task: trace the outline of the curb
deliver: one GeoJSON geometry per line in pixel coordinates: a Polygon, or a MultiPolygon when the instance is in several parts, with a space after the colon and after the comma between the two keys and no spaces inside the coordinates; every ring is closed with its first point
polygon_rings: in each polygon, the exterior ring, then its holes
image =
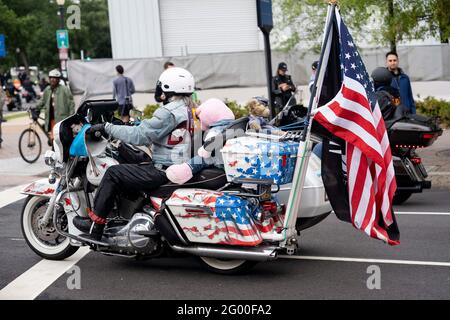
{"type": "Polygon", "coordinates": [[[16,119],[28,116],[28,112],[26,111],[22,111],[20,112],[16,112],[12,114],[9,114],[3,117],[4,119],[9,121],[10,120],[16,119]]]}

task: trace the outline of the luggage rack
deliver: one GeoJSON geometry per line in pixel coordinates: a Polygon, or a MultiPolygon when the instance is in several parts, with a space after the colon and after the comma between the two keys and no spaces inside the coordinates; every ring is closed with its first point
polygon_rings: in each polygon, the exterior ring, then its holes
{"type": "Polygon", "coordinates": [[[299,140],[301,136],[301,132],[299,131],[288,131],[284,132],[281,134],[275,134],[268,132],[269,133],[262,132],[258,132],[251,130],[246,130],[246,135],[253,137],[261,138],[273,141],[287,141],[285,140],[297,141],[299,140]]]}
{"type": "MultiPolygon", "coordinates": [[[[246,131],[246,135],[253,137],[255,137],[269,140],[274,141],[288,141],[286,140],[292,141],[299,142],[301,135],[301,131],[287,131],[282,135],[275,135],[262,132],[258,132],[252,131],[248,130],[250,131],[246,131]]],[[[321,143],[323,139],[319,136],[313,133],[311,133],[311,137],[310,138],[313,143],[321,143]]]]}

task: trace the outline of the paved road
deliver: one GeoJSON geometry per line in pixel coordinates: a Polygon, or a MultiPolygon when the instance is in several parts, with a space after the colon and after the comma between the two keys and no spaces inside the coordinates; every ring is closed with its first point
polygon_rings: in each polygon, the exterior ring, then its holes
{"type": "MultiPolygon", "coordinates": [[[[280,259],[274,262],[258,264],[249,274],[240,276],[224,276],[213,274],[201,268],[194,258],[169,258],[158,260],[138,261],[89,253],[75,264],[81,269],[81,290],[69,290],[67,286],[70,274],[63,271],[47,284],[38,283],[35,288],[42,286],[36,295],[37,299],[240,299],[389,299],[450,299],[450,189],[428,191],[414,196],[407,204],[396,208],[396,212],[409,212],[397,216],[401,234],[401,246],[390,247],[378,241],[368,238],[347,224],[339,221],[332,215],[319,225],[303,232],[300,238],[300,253],[293,259],[280,259]],[[369,275],[367,271],[370,265],[379,266],[381,273],[381,289],[369,290],[366,285],[369,275]],[[332,261],[336,258],[351,258],[346,261],[332,261]],[[384,259],[388,261],[371,261],[367,259],[384,259]],[[361,263],[354,260],[358,258],[365,259],[361,263]]],[[[6,286],[19,277],[34,277],[39,282],[61,266],[54,262],[47,264],[48,272],[33,274],[33,267],[39,269],[43,262],[27,247],[20,230],[19,217],[23,199],[0,209],[0,262],[0,298],[6,286]]],[[[25,287],[20,295],[29,290],[25,287]]]]}

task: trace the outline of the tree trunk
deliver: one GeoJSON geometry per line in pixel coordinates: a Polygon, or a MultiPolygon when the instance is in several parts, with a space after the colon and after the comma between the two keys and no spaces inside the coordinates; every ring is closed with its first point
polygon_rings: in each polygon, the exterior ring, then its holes
{"type": "MultiPolygon", "coordinates": [[[[394,11],[394,4],[393,0],[389,0],[388,3],[388,9],[389,21],[392,29],[392,24],[393,24],[395,20],[394,19],[395,12],[394,11]]],[[[392,31],[390,42],[390,50],[394,52],[398,51],[397,50],[396,43],[396,35],[395,30],[393,33],[392,31]]]]}
{"type": "Polygon", "coordinates": [[[23,50],[21,50],[20,55],[20,57],[25,68],[26,73],[29,74],[29,65],[28,61],[27,56],[23,50]]]}

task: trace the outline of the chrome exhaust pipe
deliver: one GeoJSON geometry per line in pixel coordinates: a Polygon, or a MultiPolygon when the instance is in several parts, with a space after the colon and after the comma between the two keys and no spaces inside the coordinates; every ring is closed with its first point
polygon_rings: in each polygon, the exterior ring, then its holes
{"type": "Polygon", "coordinates": [[[186,253],[197,256],[216,258],[229,259],[247,260],[254,261],[268,261],[277,259],[277,247],[263,247],[259,248],[251,247],[246,247],[245,249],[231,248],[220,248],[209,246],[196,245],[196,246],[187,247],[176,245],[170,246],[174,251],[186,253]]]}

